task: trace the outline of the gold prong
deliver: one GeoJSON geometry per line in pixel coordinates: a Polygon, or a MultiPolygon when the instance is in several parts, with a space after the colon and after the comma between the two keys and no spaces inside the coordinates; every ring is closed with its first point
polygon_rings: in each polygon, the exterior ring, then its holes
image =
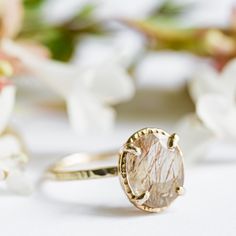
{"type": "Polygon", "coordinates": [[[135,196],[135,201],[138,205],[142,205],[147,201],[150,196],[150,192],[148,191],[147,191],[142,194],[136,197],[135,196]]]}
{"type": "Polygon", "coordinates": [[[127,152],[133,154],[137,156],[141,155],[141,149],[138,147],[137,147],[130,143],[129,143],[124,146],[122,151],[125,152],[127,152]]]}
{"type": "Polygon", "coordinates": [[[176,189],[176,191],[179,196],[184,195],[185,191],[184,187],[180,186],[179,185],[176,189]]]}
{"type": "Polygon", "coordinates": [[[173,133],[173,134],[169,136],[167,143],[168,148],[171,148],[169,149],[176,147],[178,143],[179,139],[179,136],[177,134],[173,133]]]}

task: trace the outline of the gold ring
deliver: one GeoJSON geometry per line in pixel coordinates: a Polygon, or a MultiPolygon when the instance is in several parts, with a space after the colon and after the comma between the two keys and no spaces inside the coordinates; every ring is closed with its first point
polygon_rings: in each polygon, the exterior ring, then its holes
{"type": "Polygon", "coordinates": [[[70,180],[75,180],[94,179],[106,177],[112,177],[118,175],[122,186],[129,200],[139,209],[150,212],[159,212],[169,206],[178,196],[183,194],[184,190],[183,186],[184,180],[184,168],[183,164],[182,153],[178,145],[179,137],[175,134],[170,135],[161,129],[153,128],[145,128],[133,134],[122,147],[119,153],[110,152],[98,154],[94,154],[78,153],[64,158],[48,169],[47,173],[49,177],[59,181],[70,180]],[[115,155],[119,156],[118,166],[110,166],[92,169],[78,169],[78,164],[88,161],[100,160],[109,158],[115,155]]]}

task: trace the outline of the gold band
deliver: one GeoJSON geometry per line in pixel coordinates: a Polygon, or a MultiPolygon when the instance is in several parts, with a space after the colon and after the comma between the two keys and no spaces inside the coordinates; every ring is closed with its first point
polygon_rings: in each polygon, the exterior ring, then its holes
{"type": "Polygon", "coordinates": [[[142,210],[149,212],[159,212],[169,206],[178,196],[183,194],[184,190],[183,186],[184,176],[183,168],[182,153],[178,145],[178,136],[175,134],[170,135],[161,129],[153,128],[144,128],[134,133],[126,142],[122,147],[119,152],[108,152],[97,154],[77,153],[66,157],[47,170],[48,176],[55,180],[63,181],[66,180],[75,180],[94,179],[108,177],[119,176],[120,182],[125,193],[132,204],[142,210]],[[97,168],[89,167],[84,168],[81,164],[89,162],[90,166],[95,161],[107,160],[113,157],[119,159],[116,166],[109,166],[97,168]]]}
{"type": "Polygon", "coordinates": [[[107,160],[118,155],[118,154],[117,150],[116,152],[106,152],[97,154],[79,153],[74,154],[66,157],[61,160],[55,164],[55,165],[48,169],[48,174],[47,176],[55,180],[63,181],[68,180],[77,180],[94,179],[108,177],[113,177],[118,175],[118,167],[116,166],[100,167],[100,168],[76,170],[72,167],[76,167],[80,164],[87,163],[94,161],[107,160]],[[71,168],[73,168],[73,170],[67,170],[71,168]]]}

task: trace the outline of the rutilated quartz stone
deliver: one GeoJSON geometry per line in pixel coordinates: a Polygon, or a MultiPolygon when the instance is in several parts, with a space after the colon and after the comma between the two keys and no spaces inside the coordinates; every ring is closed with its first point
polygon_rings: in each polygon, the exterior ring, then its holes
{"type": "Polygon", "coordinates": [[[182,156],[178,147],[168,148],[167,145],[168,135],[160,133],[150,133],[138,138],[133,144],[135,147],[140,148],[141,154],[128,153],[126,159],[127,162],[126,166],[126,170],[128,183],[134,195],[138,196],[148,191],[150,194],[148,199],[142,205],[152,208],[166,208],[178,195],[176,189],[179,187],[183,186],[184,176],[182,156]]]}

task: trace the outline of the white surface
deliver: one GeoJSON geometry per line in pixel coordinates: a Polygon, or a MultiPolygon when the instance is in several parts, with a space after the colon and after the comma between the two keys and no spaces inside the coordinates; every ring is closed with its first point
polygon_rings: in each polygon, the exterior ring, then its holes
{"type": "Polygon", "coordinates": [[[55,235],[59,236],[72,235],[181,235],[190,235],[194,236],[205,235],[223,236],[221,235],[234,236],[236,233],[236,218],[235,214],[236,210],[235,197],[236,192],[235,185],[236,173],[235,175],[235,166],[223,166],[201,167],[194,169],[189,169],[187,172],[186,185],[187,191],[186,195],[179,199],[166,211],[160,214],[146,214],[134,208],[127,200],[116,178],[100,180],[64,183],[52,183],[48,184],[44,187],[43,192],[36,192],[30,197],[23,197],[4,195],[1,196],[0,206],[1,226],[1,235],[21,235],[28,236],[55,235]]]}
{"type": "MultiPolygon", "coordinates": [[[[47,183],[28,197],[18,196],[7,193],[4,188],[0,188],[0,236],[37,236],[108,235],[118,235],[179,236],[236,236],[236,230],[236,163],[231,162],[225,163],[218,161],[210,162],[193,167],[187,167],[185,184],[186,194],[176,200],[170,208],[159,214],[145,214],[131,205],[123,192],[117,178],[91,181],[56,183],[47,183]]],[[[161,122],[157,120],[162,114],[162,104],[159,100],[159,91],[149,90],[148,95],[141,93],[134,107],[123,109],[129,116],[120,117],[115,130],[112,134],[94,137],[80,137],[72,133],[64,115],[44,113],[19,117],[14,120],[15,126],[21,131],[32,154],[28,172],[30,176],[36,182],[51,162],[67,153],[78,151],[88,151],[105,150],[119,147],[134,131],[145,126],[158,126],[171,132],[171,128],[167,121],[161,122]],[[153,118],[149,112],[145,117],[144,112],[153,108],[160,111],[153,118]],[[130,118],[130,112],[134,112],[133,119],[130,118]],[[152,102],[147,102],[144,98],[152,102]]],[[[195,8],[195,12],[190,18],[195,24],[216,23],[225,24],[233,1],[208,1],[208,8],[203,5],[207,2],[202,0],[200,6],[195,8]]],[[[190,104],[185,102],[178,107],[175,112],[190,104]]],[[[61,7],[61,12],[65,12],[65,8],[61,7]]],[[[230,154],[235,157],[235,150],[230,154]]],[[[62,4],[56,3],[59,8],[62,4]]]]}
{"type": "MultiPolygon", "coordinates": [[[[35,191],[33,195],[27,197],[11,195],[1,189],[0,204],[0,220],[1,235],[8,236],[16,236],[20,235],[27,236],[48,236],[55,235],[59,236],[76,235],[161,235],[221,236],[223,235],[236,236],[236,205],[235,200],[236,190],[235,186],[236,174],[236,164],[224,164],[209,162],[193,168],[187,167],[185,186],[187,190],[186,194],[175,201],[171,207],[162,213],[158,214],[145,214],[131,205],[123,192],[117,178],[90,181],[57,183],[53,182],[48,182],[35,191]]],[[[115,133],[107,136],[76,138],[71,132],[63,118],[59,116],[53,117],[43,114],[42,117],[25,119],[25,117],[19,117],[15,123],[23,131],[26,140],[32,150],[32,159],[28,171],[29,175],[36,181],[48,165],[66,152],[80,150],[93,150],[108,149],[116,147],[123,143],[130,134],[137,129],[143,127],[144,123],[164,127],[158,122],[142,121],[132,123],[119,121],[115,133]]]]}

